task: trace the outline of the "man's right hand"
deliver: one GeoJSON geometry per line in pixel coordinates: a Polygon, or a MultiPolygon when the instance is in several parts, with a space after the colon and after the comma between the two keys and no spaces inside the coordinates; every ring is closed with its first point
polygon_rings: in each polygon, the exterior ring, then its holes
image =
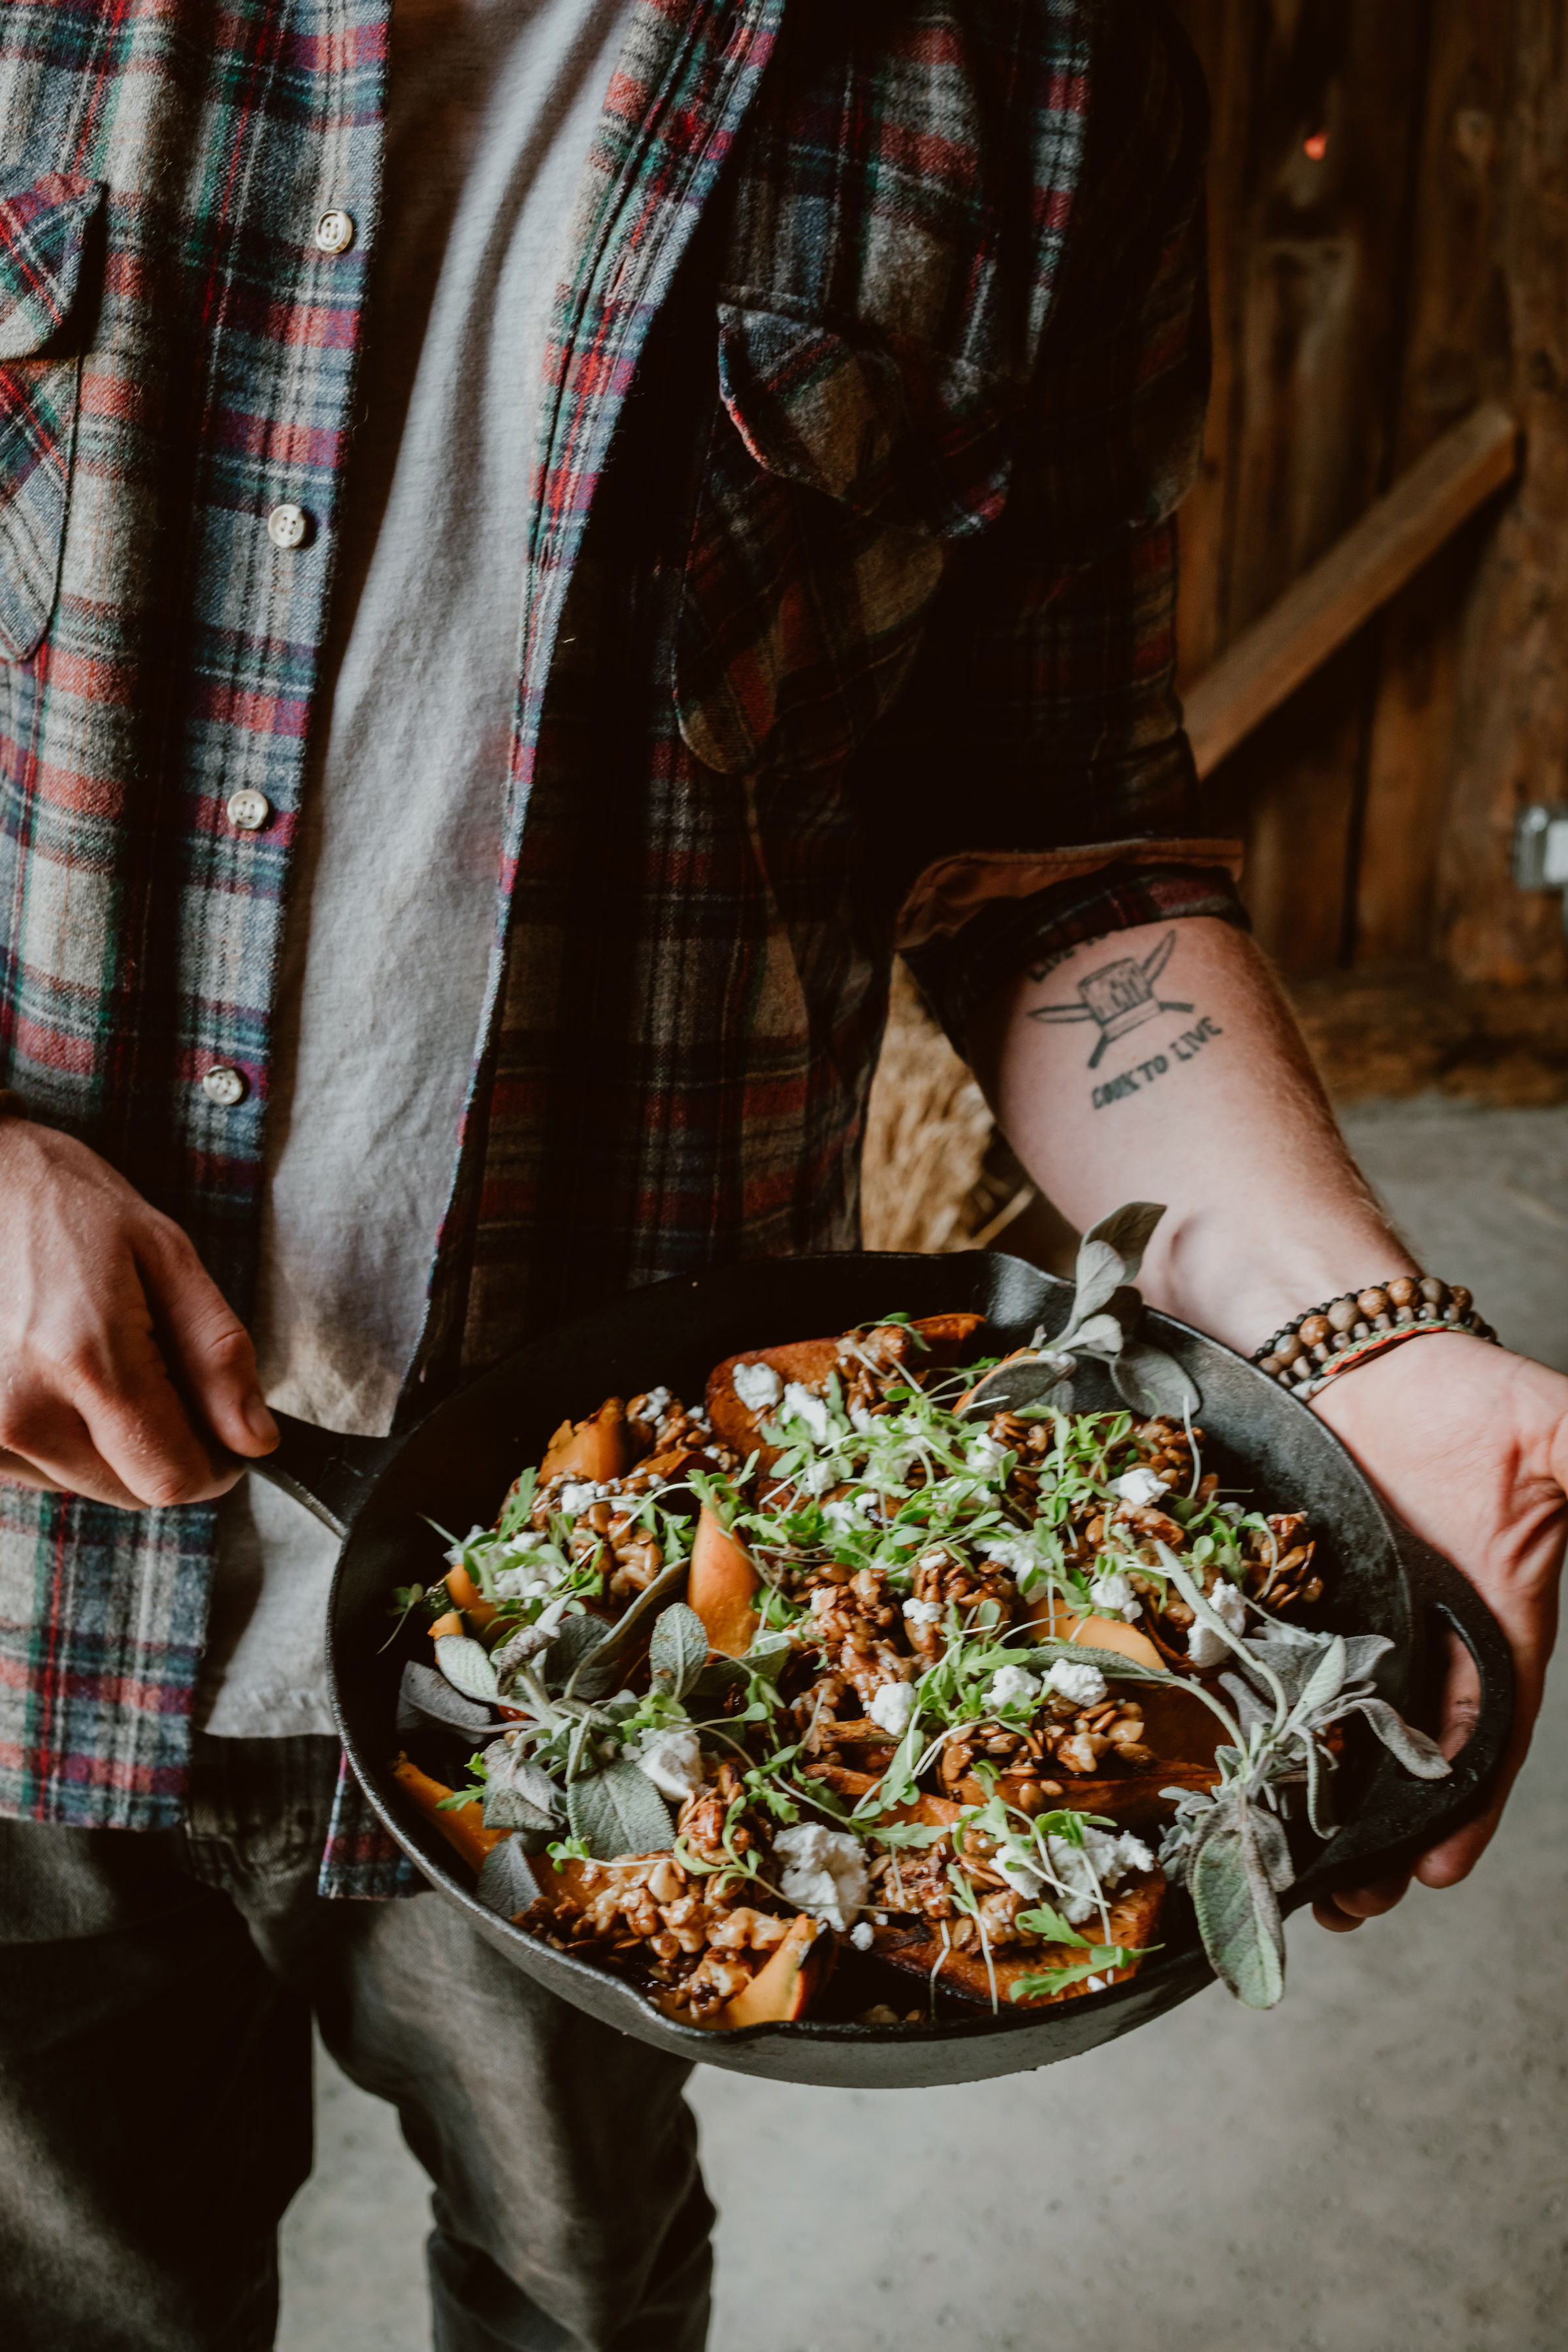
{"type": "Polygon", "coordinates": [[[190,1240],[100,1157],[71,1137],[21,1119],[3,1118],[0,1131],[0,1477],[80,1495],[127,1509],[198,1502],[222,1495],[242,1474],[231,1462],[220,1466],[211,1441],[242,1457],[264,1456],[278,1444],[278,1432],[259,1391],[252,1341],[201,1265],[190,1240]]]}

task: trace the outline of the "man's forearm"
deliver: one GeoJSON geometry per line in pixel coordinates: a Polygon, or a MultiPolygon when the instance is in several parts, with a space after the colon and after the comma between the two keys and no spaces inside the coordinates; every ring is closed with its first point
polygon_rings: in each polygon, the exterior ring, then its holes
{"type": "Polygon", "coordinates": [[[1081,1229],[1127,1199],[1158,1199],[1169,1210],[1146,1257],[1141,1286],[1152,1302],[1249,1353],[1289,1317],[1333,1295],[1415,1267],[1347,1154],[1291,1014],[1251,940],[1220,920],[1195,919],[1116,933],[1011,983],[984,1007],[971,1041],[976,1072],[1019,1159],[1064,1214],[1081,1229]]]}

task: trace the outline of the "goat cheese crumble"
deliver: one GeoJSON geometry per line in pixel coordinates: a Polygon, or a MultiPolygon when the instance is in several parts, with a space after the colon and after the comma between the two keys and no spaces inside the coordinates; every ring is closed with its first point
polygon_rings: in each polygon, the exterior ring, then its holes
{"type": "Polygon", "coordinates": [[[732,1383],[736,1395],[742,1405],[752,1412],[761,1412],[777,1404],[784,1392],[783,1383],[776,1370],[766,1362],[745,1362],[735,1365],[732,1375],[732,1383]]]}
{"type": "Polygon", "coordinates": [[[891,1681],[880,1685],[873,1693],[867,1708],[868,1717],[895,1738],[900,1738],[907,1729],[915,1711],[916,1696],[913,1685],[906,1682],[891,1681]]]}
{"type": "Polygon", "coordinates": [[[1030,1704],[1039,1696],[1043,1686],[1040,1677],[1019,1665],[1008,1664],[997,1669],[986,1691],[984,1702],[988,1707],[1030,1704]]]}
{"type": "Polygon", "coordinates": [[[802,1823],[781,1831],[773,1840],[774,1855],[786,1864],[779,1886],[784,1897],[841,1933],[848,1928],[854,1915],[866,1906],[870,1889],[868,1868],[859,1842],[849,1832],[830,1830],[817,1823],[802,1823]]]}
{"type": "Polygon", "coordinates": [[[933,1625],[941,1622],[943,1612],[941,1604],[932,1601],[911,1597],[903,1601],[901,1613],[910,1623],[918,1625],[933,1625]]]}
{"type": "Polygon", "coordinates": [[[703,1769],[700,1738],[696,1730],[677,1727],[643,1730],[630,1758],[662,1793],[679,1801],[703,1786],[703,1769]]]}
{"type": "Polygon", "coordinates": [[[1127,1621],[1135,1620],[1142,1612],[1142,1605],[1128,1575],[1111,1570],[1097,1577],[1090,1582],[1089,1594],[1094,1606],[1108,1616],[1119,1616],[1127,1621]]]}
{"type": "MultiPolygon", "coordinates": [[[[1187,1661],[1203,1671],[1223,1664],[1229,1654],[1228,1646],[1215,1631],[1198,1621],[1188,1631],[1187,1661]]],[[[1247,1623],[1247,1603],[1241,1591],[1223,1577],[1207,1596],[1211,1607],[1231,1631],[1240,1635],[1247,1623]]]]}
{"type": "Polygon", "coordinates": [[[1110,1481],[1110,1490],[1124,1501],[1136,1507],[1152,1506],[1169,1492],[1167,1481],[1146,1465],[1142,1465],[1110,1481]]]}
{"type": "Polygon", "coordinates": [[[1090,1663],[1062,1659],[1052,1665],[1046,1678],[1047,1685],[1052,1691],[1081,1706],[1095,1706],[1104,1699],[1107,1690],[1106,1680],[1100,1670],[1090,1663]]]}
{"type": "Polygon", "coordinates": [[[826,1402],[797,1381],[790,1381],[784,1390],[781,1409],[781,1418],[803,1422],[817,1446],[827,1446],[831,1436],[829,1412],[826,1402]]]}

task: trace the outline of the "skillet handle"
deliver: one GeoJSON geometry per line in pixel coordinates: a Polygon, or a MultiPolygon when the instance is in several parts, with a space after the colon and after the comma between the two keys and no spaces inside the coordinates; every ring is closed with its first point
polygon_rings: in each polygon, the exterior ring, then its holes
{"type": "Polygon", "coordinates": [[[280,1433],[279,1444],[270,1455],[247,1460],[244,1466],[299,1502],[341,1540],[344,1539],[380,1473],[401,1449],[402,1439],[357,1436],[330,1432],[275,1409],[272,1413],[280,1433]]]}
{"type": "Polygon", "coordinates": [[[1483,1811],[1510,1740],[1514,1717],[1515,1679],[1511,1655],[1503,1632],[1474,1587],[1453,1564],[1407,1528],[1398,1528],[1398,1543],[1439,1678],[1441,1652],[1432,1637],[1442,1620],[1460,1637],[1475,1663],[1480,1685],[1477,1717],[1469,1738],[1453,1759],[1449,1777],[1435,1780],[1416,1780],[1389,1758],[1383,1759],[1363,1813],[1336,1834],[1292,1891],[1291,1907],[1342,1886],[1388,1874],[1406,1866],[1483,1811]]]}

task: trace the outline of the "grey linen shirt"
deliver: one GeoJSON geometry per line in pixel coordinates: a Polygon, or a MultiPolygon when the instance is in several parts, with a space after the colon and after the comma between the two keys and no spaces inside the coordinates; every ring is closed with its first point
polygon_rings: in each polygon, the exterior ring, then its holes
{"type": "MultiPolygon", "coordinates": [[[[352,451],[323,698],[288,918],[267,1146],[268,1191],[253,1328],[265,1394],[280,1408],[345,1433],[384,1433],[421,1330],[427,1270],[453,1174],[492,940],[517,663],[524,545],[544,336],[579,178],[631,11],[631,0],[397,0],[393,17],[384,212],[379,229],[361,425],[352,451]]],[[[336,1546],[314,1518],[260,1480],[247,1477],[221,1507],[218,1570],[195,1719],[223,1737],[331,1732],[323,1651],[324,1601],[336,1546]]]]}

